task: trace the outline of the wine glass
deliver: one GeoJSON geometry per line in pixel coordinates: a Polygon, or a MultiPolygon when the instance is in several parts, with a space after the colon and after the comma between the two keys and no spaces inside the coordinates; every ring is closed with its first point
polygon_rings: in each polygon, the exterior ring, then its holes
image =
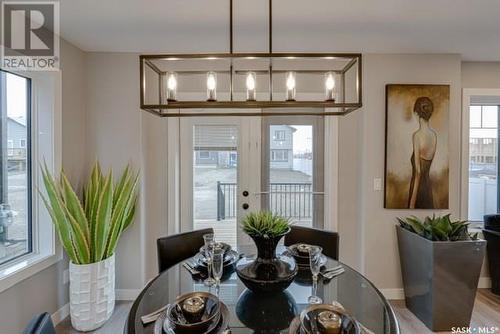
{"type": "Polygon", "coordinates": [[[222,248],[218,247],[214,247],[213,251],[213,255],[212,259],[213,263],[212,267],[213,273],[216,283],[216,288],[217,296],[219,299],[220,285],[220,281],[223,273],[224,251],[222,248]]]}
{"type": "Polygon", "coordinates": [[[321,264],[321,258],[322,252],[321,254],[322,248],[315,246],[311,246],[309,250],[310,266],[311,271],[313,279],[312,291],[312,295],[308,299],[309,304],[321,304],[323,301],[317,294],[318,275],[319,275],[321,264]]]}
{"type": "Polygon", "coordinates": [[[214,238],[214,234],[212,233],[208,233],[210,234],[205,234],[203,235],[204,243],[204,255],[206,259],[207,265],[207,273],[208,273],[207,277],[204,281],[204,285],[209,287],[215,284],[215,281],[212,277],[212,270],[213,252],[215,243],[214,238]]]}

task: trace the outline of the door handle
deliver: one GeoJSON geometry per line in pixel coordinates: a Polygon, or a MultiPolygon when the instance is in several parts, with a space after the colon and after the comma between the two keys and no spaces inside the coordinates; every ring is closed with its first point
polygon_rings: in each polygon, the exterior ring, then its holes
{"type": "Polygon", "coordinates": [[[249,208],[249,204],[247,203],[243,203],[242,206],[243,209],[246,210],[249,208]]]}

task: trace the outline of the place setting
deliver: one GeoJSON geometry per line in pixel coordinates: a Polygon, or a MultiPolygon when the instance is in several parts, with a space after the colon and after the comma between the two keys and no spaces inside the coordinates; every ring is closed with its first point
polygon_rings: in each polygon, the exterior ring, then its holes
{"type": "Polygon", "coordinates": [[[183,262],[182,266],[195,278],[203,279],[206,286],[212,286],[216,283],[215,278],[212,277],[214,270],[213,265],[215,256],[222,256],[222,274],[221,278],[222,280],[230,276],[234,272],[235,266],[238,261],[242,256],[227,243],[216,241],[213,233],[210,233],[203,235],[204,245],[200,248],[198,253],[191,258],[183,262]]]}
{"type": "Polygon", "coordinates": [[[216,296],[207,292],[191,292],[178,297],[174,303],[167,305],[163,312],[162,311],[154,323],[154,334],[216,334],[223,333],[227,334],[232,332],[228,328],[230,315],[227,306],[216,296]]]}
{"type": "Polygon", "coordinates": [[[332,279],[342,274],[346,270],[340,264],[330,268],[325,267],[328,261],[326,256],[322,253],[323,249],[320,246],[303,243],[299,243],[288,246],[285,252],[293,257],[299,270],[295,281],[300,284],[305,283],[307,284],[311,282],[311,279],[314,279],[314,271],[323,278],[323,283],[327,283],[332,279]]]}

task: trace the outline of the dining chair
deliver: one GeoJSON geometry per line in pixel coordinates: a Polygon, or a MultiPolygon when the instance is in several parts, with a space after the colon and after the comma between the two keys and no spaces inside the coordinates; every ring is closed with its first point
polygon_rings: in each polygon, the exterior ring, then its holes
{"type": "Polygon", "coordinates": [[[339,236],[337,232],[326,231],[314,228],[303,227],[299,226],[292,226],[290,232],[285,235],[285,241],[284,239],[285,246],[289,246],[298,243],[305,243],[319,246],[323,248],[323,253],[327,256],[336,260],[338,260],[339,254],[339,236]]]}
{"type": "Polygon", "coordinates": [[[37,315],[32,318],[23,332],[23,334],[56,334],[54,326],[49,313],[45,312],[37,315]]]}
{"type": "Polygon", "coordinates": [[[164,237],[157,239],[157,250],[159,273],[161,273],[176,264],[186,259],[195,255],[204,244],[203,236],[204,234],[215,233],[211,227],[206,229],[197,230],[190,232],[182,233],[164,237]]]}

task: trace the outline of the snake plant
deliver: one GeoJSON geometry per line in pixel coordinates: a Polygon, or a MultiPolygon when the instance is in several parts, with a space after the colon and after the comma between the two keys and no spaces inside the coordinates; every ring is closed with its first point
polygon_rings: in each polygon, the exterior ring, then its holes
{"type": "Polygon", "coordinates": [[[97,162],[93,168],[89,179],[83,190],[83,202],[79,199],[64,173],[60,172],[60,180],[56,181],[49,171],[46,164],[42,167],[42,174],[47,196],[41,194],[61,242],[71,261],[75,264],[87,264],[101,261],[113,255],[118,240],[123,231],[132,223],[135,211],[137,195],[136,191],[138,184],[138,173],[134,173],[128,165],[116,184],[113,184],[113,175],[111,170],[107,175],[103,175],[100,167],[97,162]]]}
{"type": "Polygon", "coordinates": [[[251,236],[257,236],[267,238],[272,238],[280,236],[287,232],[290,228],[290,220],[268,211],[261,211],[259,212],[253,212],[244,217],[242,223],[242,228],[245,233],[251,236]]]}
{"type": "Polygon", "coordinates": [[[430,217],[426,217],[423,221],[413,215],[404,219],[398,218],[397,219],[401,227],[432,241],[452,241],[475,240],[477,239],[477,233],[471,234],[468,231],[468,223],[461,221],[452,221],[449,214],[439,217],[434,216],[430,217]]]}

